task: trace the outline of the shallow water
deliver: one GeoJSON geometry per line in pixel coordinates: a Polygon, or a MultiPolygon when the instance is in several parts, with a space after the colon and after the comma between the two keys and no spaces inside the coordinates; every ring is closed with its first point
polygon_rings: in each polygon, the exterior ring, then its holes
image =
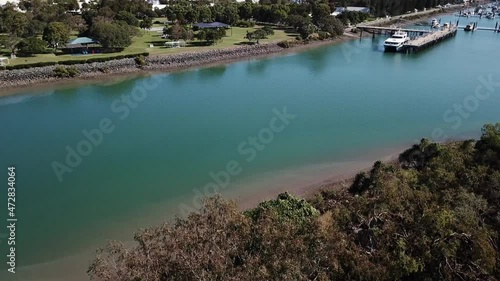
{"type": "MultiPolygon", "coordinates": [[[[459,31],[457,36],[421,53],[413,55],[383,53],[383,37],[362,39],[291,55],[241,62],[209,68],[128,80],[109,85],[102,84],[47,90],[0,98],[0,115],[3,131],[0,141],[0,154],[3,166],[15,165],[17,173],[17,226],[18,275],[1,280],[33,280],[45,277],[84,276],[88,253],[111,238],[130,239],[134,230],[173,217],[182,205],[192,207],[197,190],[203,194],[205,186],[215,181],[209,172],[221,175],[231,170],[230,183],[221,190],[235,197],[267,196],[288,186],[295,191],[299,186],[342,174],[406,147],[424,137],[439,140],[478,137],[483,123],[499,121],[500,89],[499,53],[500,35],[485,31],[470,33],[459,31]],[[102,121],[110,133],[104,133],[92,143],[82,132],[98,129],[102,121]],[[143,100],[126,102],[123,98],[142,87],[146,88],[143,100]],[[78,151],[78,145],[85,141],[91,146],[80,144],[80,151],[89,155],[67,161],[68,149],[78,151]],[[73,255],[81,266],[69,269],[60,260],[73,255]],[[52,267],[67,270],[39,273],[43,262],[52,262],[52,267]],[[283,123],[275,111],[284,111],[295,116],[283,123]],[[58,179],[53,164],[69,169],[58,179]],[[490,88],[481,83],[489,77],[498,82],[490,88]],[[250,145],[252,135],[258,137],[258,145],[250,145]],[[462,104],[461,112],[455,107],[462,104]]],[[[496,21],[481,19],[479,26],[494,26],[496,21]]],[[[7,252],[5,240],[0,245],[2,255],[7,252]]],[[[6,202],[6,192],[1,192],[0,202],[6,202]]],[[[456,21],[456,17],[446,17],[442,21],[456,21]]],[[[2,172],[1,181],[8,181],[2,172]]],[[[70,258],[65,263],[75,264],[70,258]]]]}

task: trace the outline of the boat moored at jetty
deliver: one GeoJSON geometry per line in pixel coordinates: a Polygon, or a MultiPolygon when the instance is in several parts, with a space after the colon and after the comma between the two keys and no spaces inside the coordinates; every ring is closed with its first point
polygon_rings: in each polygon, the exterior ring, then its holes
{"type": "Polygon", "coordinates": [[[384,48],[386,52],[395,52],[399,51],[403,49],[405,43],[406,43],[411,40],[410,39],[407,32],[400,31],[396,31],[393,35],[384,42],[384,48]]]}
{"type": "Polygon", "coordinates": [[[467,24],[464,29],[464,31],[474,31],[475,29],[475,23],[471,22],[472,23],[467,24]]]}
{"type": "Polygon", "coordinates": [[[439,28],[440,26],[440,24],[438,20],[437,19],[433,19],[431,23],[431,27],[434,28],[439,28]]]}

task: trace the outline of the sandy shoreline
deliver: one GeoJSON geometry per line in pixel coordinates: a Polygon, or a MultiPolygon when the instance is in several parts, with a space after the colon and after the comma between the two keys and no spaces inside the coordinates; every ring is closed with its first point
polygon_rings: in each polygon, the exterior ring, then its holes
{"type": "MultiPolygon", "coordinates": [[[[223,197],[236,200],[242,210],[255,207],[262,201],[276,198],[277,194],[287,191],[292,194],[306,198],[323,189],[338,189],[347,186],[352,179],[357,173],[370,170],[376,160],[380,160],[384,162],[394,161],[402,150],[401,146],[386,148],[381,148],[369,153],[362,153],[359,159],[337,162],[310,165],[293,169],[274,172],[258,176],[259,180],[251,179],[238,183],[232,188],[223,193],[223,197]]],[[[89,279],[85,272],[89,262],[94,256],[97,248],[107,242],[103,240],[99,245],[91,245],[74,254],[57,259],[27,266],[19,267],[14,279],[9,275],[4,275],[4,271],[0,273],[0,279],[5,280],[40,281],[60,281],[67,280],[70,275],[72,281],[84,281],[89,279]]],[[[165,221],[171,221],[174,217],[157,217],[161,214],[171,214],[178,211],[177,205],[183,202],[182,198],[173,204],[163,203],[141,211],[138,215],[142,223],[150,226],[159,224],[165,221]]],[[[120,237],[110,234],[115,239],[122,239],[126,243],[132,243],[134,232],[138,230],[130,225],[122,225],[122,221],[112,222],[121,226],[117,231],[121,233],[120,237]]],[[[193,198],[189,196],[183,199],[189,200],[193,198]]]]}

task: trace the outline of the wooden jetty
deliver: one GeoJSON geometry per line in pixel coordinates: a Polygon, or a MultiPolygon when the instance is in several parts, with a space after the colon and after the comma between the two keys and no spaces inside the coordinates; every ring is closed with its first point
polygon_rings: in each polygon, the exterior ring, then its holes
{"type": "Polygon", "coordinates": [[[408,53],[414,53],[434,45],[448,38],[455,36],[458,30],[457,26],[454,25],[443,29],[409,41],[404,47],[404,51],[408,53]]]}
{"type": "MultiPolygon", "coordinates": [[[[478,30],[491,31],[497,31],[497,29],[496,28],[486,27],[475,27],[474,31],[478,30]]],[[[461,29],[465,29],[465,26],[460,26],[457,28],[461,29]]]]}
{"type": "MultiPolygon", "coordinates": [[[[473,31],[479,30],[488,31],[500,32],[500,27],[498,23],[498,21],[495,27],[481,27],[477,26],[477,23],[475,23],[475,27],[474,27],[473,31]]],[[[459,29],[465,29],[465,26],[458,26],[459,29]]]]}
{"type": "MultiPolygon", "coordinates": [[[[480,30],[487,31],[500,32],[500,25],[498,21],[497,20],[495,27],[480,27],[478,26],[478,22],[473,22],[470,24],[474,24],[474,27],[472,31],[480,30]]],[[[460,25],[459,26],[459,21],[457,21],[457,25],[459,29],[465,29],[466,26],[460,25]]]]}

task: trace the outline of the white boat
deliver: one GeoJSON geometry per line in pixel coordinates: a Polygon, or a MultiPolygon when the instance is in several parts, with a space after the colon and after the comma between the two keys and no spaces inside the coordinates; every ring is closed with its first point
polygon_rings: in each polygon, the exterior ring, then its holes
{"type": "Polygon", "coordinates": [[[399,51],[403,49],[405,43],[406,43],[411,40],[410,39],[407,33],[407,32],[400,31],[396,31],[393,35],[384,42],[384,47],[385,51],[390,52],[395,52],[399,51]]]}
{"type": "Polygon", "coordinates": [[[467,24],[464,29],[466,31],[474,31],[475,29],[475,23],[474,23],[470,22],[472,23],[467,24]]]}
{"type": "Polygon", "coordinates": [[[437,19],[433,19],[431,23],[431,27],[434,28],[439,28],[440,26],[440,24],[438,20],[437,19]]]}

